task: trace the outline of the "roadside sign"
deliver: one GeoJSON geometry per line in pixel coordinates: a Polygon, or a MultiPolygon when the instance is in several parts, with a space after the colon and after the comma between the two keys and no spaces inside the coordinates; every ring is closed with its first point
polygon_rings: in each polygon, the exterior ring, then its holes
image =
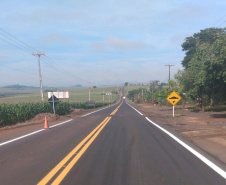
{"type": "Polygon", "coordinates": [[[53,95],[48,99],[48,103],[50,103],[52,105],[54,114],[55,116],[55,106],[59,103],[59,99],[54,95],[53,95]]]}
{"type": "Polygon", "coordinates": [[[86,103],[86,107],[91,106],[93,106],[95,109],[95,101],[87,101],[86,103]]]}
{"type": "Polygon", "coordinates": [[[48,103],[50,103],[53,107],[53,103],[55,106],[59,103],[59,99],[54,95],[53,95],[48,99],[48,103]]]}
{"type": "Polygon", "coordinates": [[[48,92],[48,98],[51,98],[52,95],[56,96],[56,98],[69,98],[69,92],[67,91],[62,92],[56,91],[58,92],[48,92]]]}
{"type": "Polygon", "coordinates": [[[106,92],[105,96],[106,95],[112,95],[112,93],[110,92],[106,92]]]}
{"type": "Polygon", "coordinates": [[[167,98],[168,101],[174,106],[175,105],[182,99],[180,95],[178,95],[174,90],[167,98]]]}

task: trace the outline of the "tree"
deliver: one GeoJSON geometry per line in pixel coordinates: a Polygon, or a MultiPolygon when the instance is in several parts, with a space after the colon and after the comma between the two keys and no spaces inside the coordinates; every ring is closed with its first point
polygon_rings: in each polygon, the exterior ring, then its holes
{"type": "Polygon", "coordinates": [[[129,83],[127,82],[125,82],[124,86],[128,86],[129,83]]]}
{"type": "Polygon", "coordinates": [[[153,81],[151,81],[149,86],[150,90],[150,91],[152,94],[152,101],[154,98],[154,92],[156,89],[158,85],[159,81],[157,80],[153,81]]]}
{"type": "Polygon", "coordinates": [[[203,31],[202,29],[200,33],[194,34],[194,36],[186,39],[185,43],[182,44],[183,50],[187,51],[184,59],[181,64],[185,67],[185,71],[180,71],[175,77],[179,82],[182,87],[183,91],[187,92],[192,99],[195,100],[197,99],[199,101],[201,110],[204,111],[205,104],[216,105],[214,104],[224,103],[226,100],[224,93],[226,92],[226,36],[225,29],[210,28],[203,31]]]}
{"type": "Polygon", "coordinates": [[[219,36],[220,35],[224,33],[225,33],[225,29],[217,28],[207,28],[209,29],[202,30],[198,33],[196,33],[192,36],[186,38],[186,41],[180,46],[182,46],[182,50],[185,51],[186,56],[184,58],[182,61],[182,65],[186,68],[188,68],[188,65],[191,60],[194,56],[196,52],[196,48],[197,44],[201,44],[206,43],[213,44],[219,36]]]}
{"type": "MultiPolygon", "coordinates": [[[[138,88],[140,89],[136,89],[129,91],[128,90],[127,98],[132,100],[133,101],[137,100],[135,101],[139,102],[144,100],[141,100],[142,94],[147,94],[147,90],[144,88],[138,88]]],[[[146,99],[146,98],[147,97],[143,98],[146,99]]]]}

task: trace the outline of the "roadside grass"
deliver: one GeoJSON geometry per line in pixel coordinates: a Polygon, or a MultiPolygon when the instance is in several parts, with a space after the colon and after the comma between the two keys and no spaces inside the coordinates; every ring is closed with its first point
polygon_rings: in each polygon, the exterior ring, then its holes
{"type": "Polygon", "coordinates": [[[167,118],[173,118],[173,115],[166,115],[167,118]]]}
{"type": "MultiPolygon", "coordinates": [[[[213,106],[209,106],[205,107],[205,112],[226,112],[226,105],[217,105],[213,106]]],[[[188,109],[191,109],[191,112],[198,112],[196,113],[201,112],[200,107],[194,106],[193,106],[188,109]]]]}
{"type": "Polygon", "coordinates": [[[218,105],[213,107],[209,106],[205,108],[205,112],[222,112],[226,111],[226,105],[218,105]]]}
{"type": "MultiPolygon", "coordinates": [[[[21,103],[28,102],[41,102],[39,91],[37,93],[37,89],[34,93],[31,89],[26,89],[28,90],[23,90],[19,92],[24,94],[16,94],[12,96],[4,96],[0,97],[0,104],[6,103],[7,104],[21,103]],[[25,94],[26,93],[31,93],[29,94],[25,94]]],[[[69,92],[69,99],[61,99],[61,101],[69,102],[73,102],[77,103],[81,102],[85,102],[89,100],[89,89],[87,88],[83,88],[81,89],[74,89],[68,90],[69,92]]],[[[103,97],[102,93],[117,91],[119,94],[120,87],[103,87],[98,88],[90,89],[90,100],[92,100],[96,102],[103,102],[103,97]]],[[[104,101],[107,102],[113,102],[118,99],[118,93],[116,96],[115,94],[111,96],[104,95],[104,101]]],[[[46,103],[48,100],[48,96],[47,92],[44,92],[44,99],[46,103]]],[[[8,89],[8,93],[12,92],[14,90],[12,89],[8,89]]],[[[3,93],[7,91],[2,92],[3,88],[0,88],[0,93],[3,93]]],[[[66,87],[65,90],[66,92],[66,87]]]]}
{"type": "MultiPolygon", "coordinates": [[[[92,100],[96,102],[103,102],[103,97],[102,93],[110,92],[115,91],[117,91],[119,94],[119,87],[106,87],[102,88],[98,88],[90,89],[90,100],[92,100]]],[[[64,99],[66,100],[63,101],[76,102],[85,102],[89,100],[89,90],[88,88],[86,89],[74,91],[69,92],[69,96],[70,96],[69,100],[64,99]]],[[[112,96],[108,95],[104,95],[104,101],[107,102],[112,102],[118,99],[118,94],[113,94],[112,96]]]]}
{"type": "Polygon", "coordinates": [[[135,87],[135,85],[129,86],[131,85],[125,87],[126,91],[127,92],[133,90],[140,89],[138,88],[143,88],[149,90],[149,86],[142,85],[144,86],[140,85],[136,85],[135,87]]]}

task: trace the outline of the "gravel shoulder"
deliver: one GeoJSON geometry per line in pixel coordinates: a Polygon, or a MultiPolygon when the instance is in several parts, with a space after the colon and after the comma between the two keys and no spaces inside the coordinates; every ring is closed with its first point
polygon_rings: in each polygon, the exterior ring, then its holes
{"type": "Polygon", "coordinates": [[[155,106],[148,104],[136,104],[129,102],[132,105],[139,110],[148,117],[157,123],[162,124],[174,130],[187,139],[191,141],[198,146],[214,156],[226,164],[226,112],[210,112],[198,113],[192,112],[188,109],[184,109],[180,106],[175,105],[175,117],[172,116],[172,106],[167,107],[155,106]]]}

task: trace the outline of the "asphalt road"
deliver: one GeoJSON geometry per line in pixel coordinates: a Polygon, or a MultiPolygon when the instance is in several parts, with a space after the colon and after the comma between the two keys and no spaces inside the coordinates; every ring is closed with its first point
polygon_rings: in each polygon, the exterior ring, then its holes
{"type": "Polygon", "coordinates": [[[226,179],[220,175],[188,150],[150,122],[124,102],[86,116],[77,118],[71,121],[66,123],[7,144],[0,146],[0,184],[5,185],[22,185],[43,184],[88,185],[174,185],[190,185],[194,184],[201,185],[221,185],[226,184],[226,179]]]}

